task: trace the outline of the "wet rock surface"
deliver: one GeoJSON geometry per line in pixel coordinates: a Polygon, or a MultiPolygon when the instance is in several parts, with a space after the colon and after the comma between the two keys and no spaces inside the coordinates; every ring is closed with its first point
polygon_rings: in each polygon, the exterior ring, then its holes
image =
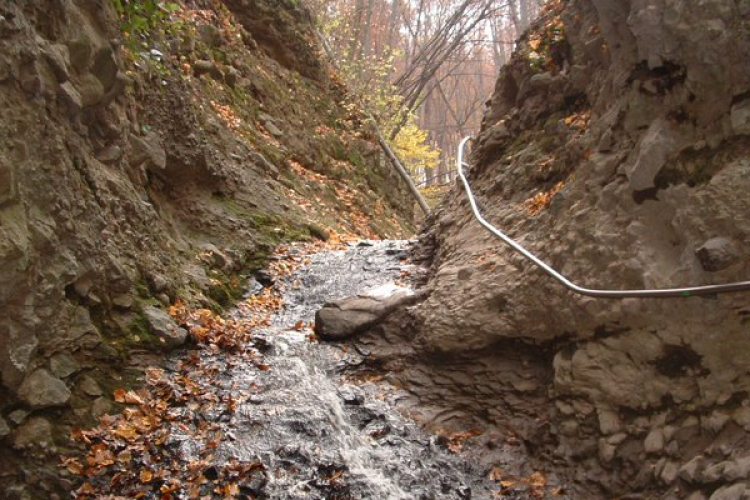
{"type": "Polygon", "coordinates": [[[342,340],[353,336],[380,321],[384,320],[388,314],[401,307],[406,307],[418,300],[418,296],[411,290],[401,287],[386,284],[369,292],[325,304],[315,315],[315,333],[324,340],[342,340]]]}
{"type": "MultiPolygon", "coordinates": [[[[400,415],[392,401],[385,397],[382,385],[371,382],[348,383],[341,378],[342,370],[358,364],[346,347],[310,342],[308,335],[293,326],[300,321],[311,322],[317,309],[330,300],[350,296],[397,279],[409,267],[399,260],[405,242],[383,242],[353,248],[346,252],[311,255],[311,264],[286,279],[285,309],[273,318],[273,326],[256,334],[255,345],[264,352],[264,369],[259,370],[254,364],[225,366],[215,384],[242,402],[233,416],[205,415],[209,419],[218,420],[226,437],[215,451],[217,466],[232,460],[263,463],[264,472],[243,486],[260,498],[289,499],[479,499],[492,499],[493,485],[486,481],[487,465],[449,453],[443,441],[422,431],[414,421],[400,415]]],[[[195,443],[180,440],[178,432],[172,444],[180,447],[182,457],[188,462],[196,452],[195,443]]],[[[222,359],[211,360],[221,365],[222,359]]]]}

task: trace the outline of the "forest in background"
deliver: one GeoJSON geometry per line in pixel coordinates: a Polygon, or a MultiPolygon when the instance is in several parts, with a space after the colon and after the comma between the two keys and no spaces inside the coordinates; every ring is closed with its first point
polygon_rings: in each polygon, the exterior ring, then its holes
{"type": "Polygon", "coordinates": [[[486,100],[492,93],[499,70],[508,59],[518,38],[539,13],[545,0],[306,0],[316,17],[325,44],[350,89],[365,110],[373,114],[381,127],[411,171],[418,186],[427,188],[449,182],[452,178],[457,145],[461,138],[478,131],[486,100]]]}

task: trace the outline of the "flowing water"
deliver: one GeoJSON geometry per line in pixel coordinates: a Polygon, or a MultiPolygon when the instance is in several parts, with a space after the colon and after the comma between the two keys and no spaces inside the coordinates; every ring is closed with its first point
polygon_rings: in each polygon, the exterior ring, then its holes
{"type": "MultiPolygon", "coordinates": [[[[292,328],[299,321],[312,322],[317,309],[327,301],[352,295],[397,279],[408,266],[403,264],[406,242],[368,242],[343,251],[311,255],[311,263],[287,279],[283,310],[274,317],[272,326],[258,333],[269,370],[260,370],[253,364],[227,365],[215,383],[228,390],[249,395],[233,414],[222,422],[225,438],[216,449],[216,460],[261,461],[267,473],[258,476],[256,484],[248,486],[255,497],[278,499],[369,499],[378,500],[491,498],[490,485],[481,480],[483,472],[449,452],[436,437],[426,434],[415,424],[398,413],[375,381],[349,385],[340,375],[342,368],[356,364],[359,355],[346,347],[310,341],[307,335],[292,328]]],[[[181,445],[185,454],[190,455],[191,442],[185,441],[181,445]]]]}

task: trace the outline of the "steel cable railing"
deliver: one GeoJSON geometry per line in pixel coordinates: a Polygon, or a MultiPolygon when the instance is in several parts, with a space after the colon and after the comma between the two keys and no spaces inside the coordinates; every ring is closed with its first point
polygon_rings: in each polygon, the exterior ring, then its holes
{"type": "Polygon", "coordinates": [[[578,294],[599,298],[665,298],[676,297],[709,296],[721,293],[744,291],[750,290],[750,281],[737,282],[725,284],[687,287],[660,289],[626,290],[592,289],[579,286],[561,274],[517,242],[488,222],[481,214],[476,200],[463,170],[463,166],[470,166],[463,160],[465,146],[472,137],[466,137],[461,142],[458,149],[457,162],[457,171],[465,189],[473,214],[479,223],[490,232],[533,263],[543,271],[568,289],[578,294]]]}

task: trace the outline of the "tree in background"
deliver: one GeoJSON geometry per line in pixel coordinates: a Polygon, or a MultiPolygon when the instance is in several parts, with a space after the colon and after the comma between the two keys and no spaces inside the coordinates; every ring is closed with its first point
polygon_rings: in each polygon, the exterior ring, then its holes
{"type": "Polygon", "coordinates": [[[461,137],[474,133],[479,129],[484,103],[492,91],[497,74],[509,56],[515,41],[538,13],[545,0],[308,0],[308,4],[317,17],[322,32],[352,92],[365,109],[375,115],[381,128],[402,155],[409,154],[399,146],[409,144],[412,149],[419,137],[423,141],[417,149],[439,152],[428,156],[432,161],[422,161],[414,174],[428,185],[448,181],[452,174],[456,146],[461,137]]]}

